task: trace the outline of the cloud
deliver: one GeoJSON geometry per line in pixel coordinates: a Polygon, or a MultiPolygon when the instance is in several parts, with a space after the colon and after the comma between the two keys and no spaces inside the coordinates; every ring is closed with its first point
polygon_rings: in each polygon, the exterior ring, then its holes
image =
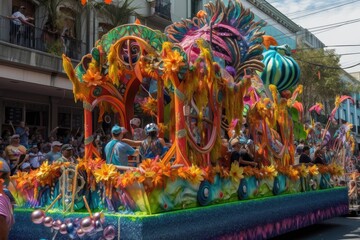
{"type": "MultiPolygon", "coordinates": [[[[322,26],[360,18],[359,12],[360,6],[360,1],[325,11],[325,9],[345,3],[348,3],[352,1],[317,0],[319,1],[309,0],[281,0],[279,1],[269,0],[269,3],[273,5],[277,9],[296,23],[301,26],[308,29],[327,46],[336,45],[349,45],[360,44],[360,22],[346,25],[322,32],[314,30],[314,27],[322,26]],[[320,12],[308,16],[304,16],[313,12],[320,12]]],[[[347,67],[355,64],[360,63],[360,55],[354,55],[341,56],[340,62],[343,67],[347,67]]],[[[336,52],[339,54],[360,52],[360,46],[356,47],[336,47],[336,52]]],[[[356,67],[347,69],[344,69],[349,72],[356,72],[360,71],[360,65],[356,67]]]]}

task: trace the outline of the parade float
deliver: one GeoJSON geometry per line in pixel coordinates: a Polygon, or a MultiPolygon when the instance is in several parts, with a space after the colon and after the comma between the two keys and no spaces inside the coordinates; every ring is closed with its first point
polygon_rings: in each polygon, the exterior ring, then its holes
{"type": "MultiPolygon", "coordinates": [[[[63,56],[64,69],[73,85],[74,100],[83,102],[84,114],[85,155],[76,165],[68,163],[43,163],[40,168],[29,173],[18,172],[11,180],[14,186],[11,190],[18,206],[15,210],[17,222],[10,235],[10,239],[80,239],[217,239],[222,238],[265,239],[333,217],[348,213],[347,188],[335,186],[333,178],[343,176],[343,164],[335,151],[328,165],[294,165],[294,140],[307,135],[325,146],[328,140],[326,127],[320,134],[303,127],[303,108],[298,99],[302,91],[302,86],[298,85],[300,70],[287,46],[277,46],[276,41],[262,32],[263,21],[255,22],[253,13],[237,1],[230,1],[226,7],[220,0],[209,4],[192,19],[175,23],[167,27],[164,33],[136,23],[116,27],[103,36],[89,54],[85,55],[74,69],[69,58],[63,56]],[[154,159],[143,159],[138,166],[119,171],[114,165],[106,164],[93,144],[93,111],[98,108],[100,122],[104,115],[114,113],[119,124],[130,130],[129,121],[134,117],[135,105],[140,106],[142,115],[151,115],[160,128],[160,136],[168,138],[172,145],[165,155],[154,159]],[[246,138],[254,148],[255,157],[258,167],[240,167],[237,162],[230,164],[227,144],[230,138],[246,138]],[[154,92],[139,101],[139,93],[149,81],[156,87],[154,92]],[[198,133],[194,135],[194,122],[198,133]],[[245,121],[248,129],[242,129],[245,121]]],[[[344,131],[336,147],[336,151],[344,148],[344,131]]],[[[341,102],[339,98],[337,108],[341,102]]]]}

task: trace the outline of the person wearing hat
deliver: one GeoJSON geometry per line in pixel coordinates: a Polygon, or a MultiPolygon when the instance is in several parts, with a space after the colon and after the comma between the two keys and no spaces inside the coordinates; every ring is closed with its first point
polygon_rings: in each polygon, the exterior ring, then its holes
{"type": "Polygon", "coordinates": [[[146,137],[144,129],[140,127],[141,124],[141,120],[138,118],[134,118],[130,120],[130,124],[133,137],[133,140],[138,141],[145,139],[146,137]]]}
{"type": "Polygon", "coordinates": [[[40,167],[40,165],[44,159],[44,155],[39,149],[40,143],[38,144],[34,144],[29,151],[29,161],[32,169],[36,169],[40,167]]]}
{"type": "Polygon", "coordinates": [[[26,149],[24,146],[20,144],[20,136],[17,134],[15,134],[11,136],[10,141],[10,145],[9,145],[5,148],[5,152],[6,160],[10,163],[10,167],[11,169],[15,167],[16,162],[18,161],[20,156],[26,154],[26,149]]]}
{"type": "Polygon", "coordinates": [[[5,188],[4,190],[3,184],[9,181],[10,172],[10,168],[4,159],[0,158],[0,239],[8,239],[8,235],[13,224],[14,224],[13,207],[10,199],[6,190],[5,188]]]}
{"type": "Polygon", "coordinates": [[[46,154],[43,161],[48,160],[49,164],[50,164],[61,157],[62,155],[60,151],[61,149],[62,143],[61,143],[58,141],[53,141],[51,144],[51,151],[46,154]]]}
{"type": "Polygon", "coordinates": [[[21,172],[28,172],[29,173],[31,169],[31,166],[29,162],[24,162],[21,166],[21,172]]]}
{"type": "Polygon", "coordinates": [[[58,162],[66,162],[75,163],[76,160],[75,159],[73,155],[73,150],[74,150],[72,145],[70,144],[64,144],[61,148],[61,152],[62,156],[55,161],[58,162]]]}
{"type": "Polygon", "coordinates": [[[257,164],[254,160],[252,155],[248,149],[246,140],[243,138],[237,139],[239,138],[233,138],[230,143],[233,150],[230,158],[231,162],[232,163],[236,161],[240,164],[239,165],[243,167],[248,166],[256,167],[258,165],[257,164]]]}
{"type": "Polygon", "coordinates": [[[111,128],[112,139],[105,147],[106,163],[109,164],[113,164],[119,166],[128,166],[128,156],[135,156],[139,155],[139,150],[133,148],[128,144],[122,141],[124,135],[127,131],[126,129],[117,125],[114,125],[112,129],[111,128]]]}

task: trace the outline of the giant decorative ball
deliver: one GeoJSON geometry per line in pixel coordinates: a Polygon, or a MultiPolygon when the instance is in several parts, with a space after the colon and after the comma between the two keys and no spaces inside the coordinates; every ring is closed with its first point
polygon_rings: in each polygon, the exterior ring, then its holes
{"type": "Polygon", "coordinates": [[[45,212],[43,210],[39,209],[34,211],[33,211],[31,215],[31,219],[33,223],[38,224],[42,224],[44,220],[45,216],[45,212]]]}
{"type": "Polygon", "coordinates": [[[94,228],[94,223],[93,225],[92,220],[90,217],[86,217],[82,219],[80,225],[81,229],[86,233],[91,232],[94,228]]]}
{"type": "Polygon", "coordinates": [[[110,225],[106,227],[103,232],[103,237],[107,240],[113,240],[115,238],[116,234],[116,230],[114,226],[112,225],[110,225]]]}

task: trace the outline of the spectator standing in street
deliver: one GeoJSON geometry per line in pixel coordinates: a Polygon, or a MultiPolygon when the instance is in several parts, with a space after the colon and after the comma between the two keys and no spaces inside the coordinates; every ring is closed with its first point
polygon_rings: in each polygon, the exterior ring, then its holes
{"type": "Polygon", "coordinates": [[[51,144],[51,151],[46,154],[44,160],[48,160],[49,164],[50,164],[61,157],[62,155],[60,151],[61,149],[62,143],[61,143],[58,141],[53,141],[51,144]]]}
{"type": "Polygon", "coordinates": [[[17,133],[20,137],[20,144],[28,148],[29,132],[29,128],[26,126],[24,121],[22,121],[21,123],[20,121],[20,126],[16,128],[15,133],[16,135],[17,133]]]}
{"type": "Polygon", "coordinates": [[[36,145],[33,145],[31,149],[29,151],[29,161],[32,169],[36,169],[40,167],[41,164],[44,159],[44,155],[43,154],[39,149],[40,143],[36,145]]]}
{"type": "Polygon", "coordinates": [[[10,145],[9,145],[5,148],[5,152],[6,158],[9,164],[10,164],[10,168],[13,169],[18,161],[20,156],[26,154],[26,148],[22,145],[20,143],[20,138],[18,134],[14,134],[11,138],[10,141],[10,145]]]}
{"type": "Polygon", "coordinates": [[[70,144],[64,144],[61,148],[61,152],[62,156],[56,160],[54,161],[59,162],[66,162],[75,163],[76,161],[73,155],[73,151],[74,149],[72,145],[70,144]]]}

